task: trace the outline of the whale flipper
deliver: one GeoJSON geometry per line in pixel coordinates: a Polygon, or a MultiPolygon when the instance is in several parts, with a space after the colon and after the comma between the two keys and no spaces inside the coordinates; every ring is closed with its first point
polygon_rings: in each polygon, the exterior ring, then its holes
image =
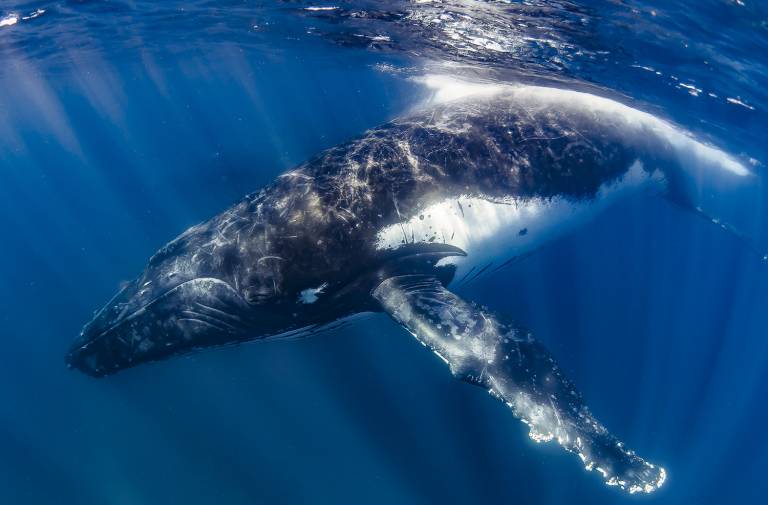
{"type": "Polygon", "coordinates": [[[546,349],[532,337],[530,332],[475,304],[463,300],[448,290],[435,277],[420,275],[405,275],[385,279],[372,293],[386,312],[448,364],[454,376],[484,388],[511,408],[515,416],[530,427],[530,437],[537,442],[555,440],[568,451],[579,455],[587,470],[594,469],[601,473],[607,484],[618,486],[629,492],[652,492],[662,485],[666,475],[664,468],[646,462],[628,449],[594,418],[574,385],[569,381],[546,349]]]}

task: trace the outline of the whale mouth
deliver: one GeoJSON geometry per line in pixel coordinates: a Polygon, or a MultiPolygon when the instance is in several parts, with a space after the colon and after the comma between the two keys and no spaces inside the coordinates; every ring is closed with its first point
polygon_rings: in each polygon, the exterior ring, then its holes
{"type": "Polygon", "coordinates": [[[74,342],[65,358],[67,366],[94,377],[103,377],[142,363],[160,360],[207,347],[240,341],[251,323],[245,316],[249,307],[239,294],[226,282],[215,278],[203,277],[185,281],[143,304],[129,303],[135,296],[135,283],[124,289],[84,327],[78,339],[74,342]]]}

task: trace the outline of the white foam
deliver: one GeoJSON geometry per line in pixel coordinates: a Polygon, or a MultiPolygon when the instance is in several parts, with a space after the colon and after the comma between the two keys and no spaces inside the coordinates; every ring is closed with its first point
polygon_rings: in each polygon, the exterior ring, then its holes
{"type": "Polygon", "coordinates": [[[480,83],[468,82],[445,75],[429,75],[415,78],[414,80],[423,84],[435,92],[429,100],[433,103],[443,103],[469,97],[486,96],[492,96],[510,88],[509,86],[492,83],[480,83]]]}
{"type": "Polygon", "coordinates": [[[304,10],[311,11],[331,11],[336,10],[340,7],[334,6],[308,6],[310,7],[305,7],[304,10]]]}
{"type": "Polygon", "coordinates": [[[0,27],[5,27],[12,26],[18,23],[20,17],[16,14],[12,13],[13,14],[9,14],[4,17],[0,19],[0,27]]]}
{"type": "Polygon", "coordinates": [[[42,15],[47,11],[39,8],[25,16],[21,17],[24,21],[34,19],[42,15]]]}
{"type": "Polygon", "coordinates": [[[756,109],[752,106],[744,102],[739,99],[730,97],[727,97],[726,100],[727,102],[732,104],[741,106],[746,108],[750,110],[754,110],[756,109]]]}

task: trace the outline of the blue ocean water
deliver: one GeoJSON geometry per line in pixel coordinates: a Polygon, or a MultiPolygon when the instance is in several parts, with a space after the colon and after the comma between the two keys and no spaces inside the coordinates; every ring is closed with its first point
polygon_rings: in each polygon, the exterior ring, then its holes
{"type": "Polygon", "coordinates": [[[668,469],[668,482],[651,496],[629,496],[606,486],[555,446],[534,443],[506,407],[478,389],[452,379],[442,363],[384,315],[371,315],[344,329],[299,341],[253,344],[216,350],[144,366],[99,381],[65,369],[63,355],[82,326],[124,281],[134,278],[153,252],[187,228],[213,215],[299,162],[419,106],[431,93],[417,78],[427,73],[560,86],[607,96],[668,119],[739,158],[757,174],[750,197],[717,202],[718,213],[745,233],[759,250],[768,250],[768,189],[764,181],[768,101],[768,7],[759,1],[430,1],[412,2],[84,1],[0,1],[0,340],[0,503],[16,504],[489,503],[559,503],[760,504],[768,501],[768,444],[763,433],[768,420],[768,269],[745,244],[706,221],[654,197],[628,201],[499,275],[465,287],[460,293],[525,322],[552,351],[603,423],[638,452],[668,469]]]}

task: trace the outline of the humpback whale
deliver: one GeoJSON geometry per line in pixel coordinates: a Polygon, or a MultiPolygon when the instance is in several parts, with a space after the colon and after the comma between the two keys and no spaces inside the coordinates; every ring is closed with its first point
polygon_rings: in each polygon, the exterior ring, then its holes
{"type": "Polygon", "coordinates": [[[553,441],[580,458],[585,467],[600,474],[606,483],[631,492],[653,492],[663,484],[667,472],[632,452],[595,418],[579,392],[550,354],[522,324],[454,294],[454,287],[500,270],[628,196],[648,192],[663,194],[696,213],[704,213],[697,198],[697,181],[704,177],[718,177],[734,185],[744,184],[752,174],[738,160],[665,120],[613,100],[582,92],[537,86],[460,84],[440,91],[430,105],[365,133],[361,137],[321,153],[207,222],[193,226],[152,256],[142,274],[107,303],[84,328],[67,355],[67,365],[98,378],[141,364],[211,347],[252,341],[312,335],[362,312],[384,312],[403,326],[414,338],[444,360],[455,377],[481,387],[506,404],[537,442],[553,441]]]}

